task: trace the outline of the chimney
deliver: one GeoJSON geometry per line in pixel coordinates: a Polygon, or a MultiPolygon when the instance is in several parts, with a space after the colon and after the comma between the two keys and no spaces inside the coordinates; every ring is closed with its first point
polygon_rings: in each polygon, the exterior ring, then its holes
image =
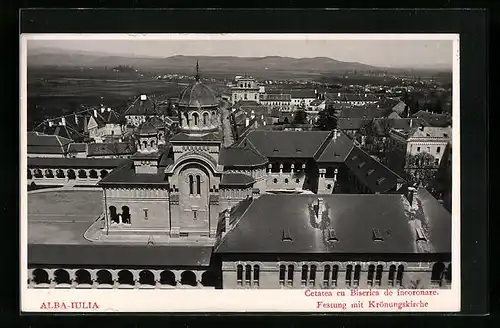
{"type": "Polygon", "coordinates": [[[75,112],[74,118],[75,116],[75,124],[78,125],[78,117],[76,113],[75,112]]]}
{"type": "Polygon", "coordinates": [[[229,232],[230,228],[230,208],[228,208],[225,213],[224,215],[225,221],[225,233],[229,232]]]}
{"type": "Polygon", "coordinates": [[[52,121],[48,121],[49,128],[50,127],[54,126],[53,125],[53,122],[52,121]]]}
{"type": "Polygon", "coordinates": [[[101,113],[104,113],[106,109],[103,107],[101,109],[101,113]]]}
{"type": "Polygon", "coordinates": [[[340,91],[337,95],[339,98],[341,95],[340,91]]]}
{"type": "Polygon", "coordinates": [[[414,192],[417,190],[413,187],[408,187],[407,195],[407,199],[410,204],[410,206],[412,206],[413,208],[414,192]]]}
{"type": "Polygon", "coordinates": [[[65,123],[65,117],[62,117],[61,120],[61,125],[65,126],[66,124],[65,125],[66,121],[65,123]]]}
{"type": "Polygon", "coordinates": [[[317,209],[316,216],[315,220],[317,224],[319,224],[321,223],[323,214],[325,210],[325,207],[324,202],[322,198],[318,198],[317,203],[317,209]]]}
{"type": "Polygon", "coordinates": [[[333,139],[336,139],[338,134],[338,133],[337,129],[334,129],[333,132],[333,139]]]}
{"type": "Polygon", "coordinates": [[[141,101],[145,101],[147,98],[147,96],[145,95],[141,95],[140,98],[141,101]]]}
{"type": "Polygon", "coordinates": [[[97,118],[97,110],[94,109],[93,113],[94,111],[94,117],[97,118]]]}
{"type": "Polygon", "coordinates": [[[108,107],[107,110],[109,113],[111,110],[111,108],[108,107]]]}
{"type": "Polygon", "coordinates": [[[245,121],[245,126],[248,127],[249,125],[249,118],[246,118],[245,121]]]}
{"type": "Polygon", "coordinates": [[[413,122],[412,118],[411,120],[410,118],[410,128],[413,127],[413,123],[412,125],[413,122]]]}

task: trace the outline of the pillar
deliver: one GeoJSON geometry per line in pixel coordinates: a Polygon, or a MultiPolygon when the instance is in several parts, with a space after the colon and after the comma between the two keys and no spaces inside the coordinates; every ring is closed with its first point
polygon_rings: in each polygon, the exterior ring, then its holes
{"type": "Polygon", "coordinates": [[[293,164],[291,164],[291,170],[292,176],[293,176],[295,165],[293,164]]]}
{"type": "Polygon", "coordinates": [[[140,286],[140,280],[139,271],[137,270],[131,270],[132,276],[133,274],[134,284],[134,288],[139,288],[140,286]]]}
{"type": "Polygon", "coordinates": [[[112,276],[113,288],[119,288],[118,273],[118,271],[117,270],[113,270],[111,273],[112,276]]]}
{"type": "Polygon", "coordinates": [[[182,286],[181,285],[181,276],[182,272],[178,270],[177,270],[173,271],[173,272],[175,276],[176,287],[182,286]]]}
{"type": "Polygon", "coordinates": [[[161,281],[160,283],[161,277],[161,271],[159,270],[155,270],[153,271],[152,271],[154,275],[155,283],[155,288],[159,289],[160,287],[161,289],[161,281]]]}
{"type": "Polygon", "coordinates": [[[98,287],[97,274],[97,270],[88,270],[90,274],[91,277],[92,287],[94,289],[98,287]]]}
{"type": "Polygon", "coordinates": [[[283,163],[280,163],[279,166],[279,170],[280,176],[283,172],[283,163]]]}
{"type": "Polygon", "coordinates": [[[272,164],[268,164],[267,174],[270,175],[271,173],[272,168],[272,164]]]}
{"type": "Polygon", "coordinates": [[[50,288],[54,288],[56,285],[55,276],[54,272],[56,271],[52,269],[46,269],[47,272],[50,285],[50,288]]]}

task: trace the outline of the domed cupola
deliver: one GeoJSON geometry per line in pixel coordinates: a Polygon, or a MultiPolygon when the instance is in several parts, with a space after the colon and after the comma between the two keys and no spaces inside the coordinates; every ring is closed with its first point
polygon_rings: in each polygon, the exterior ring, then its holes
{"type": "Polygon", "coordinates": [[[185,133],[202,135],[207,133],[219,131],[219,113],[218,109],[219,103],[212,90],[200,81],[198,61],[197,63],[195,82],[188,86],[181,92],[177,105],[178,113],[179,111],[180,130],[185,133]]]}
{"type": "Polygon", "coordinates": [[[158,130],[153,124],[150,120],[140,125],[136,135],[137,135],[137,144],[138,142],[137,148],[138,152],[145,153],[149,153],[158,151],[158,130]]]}

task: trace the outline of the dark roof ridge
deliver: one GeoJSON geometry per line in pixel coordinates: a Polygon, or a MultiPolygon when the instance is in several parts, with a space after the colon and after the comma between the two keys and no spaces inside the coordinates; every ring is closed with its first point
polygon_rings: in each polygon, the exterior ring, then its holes
{"type": "Polygon", "coordinates": [[[133,161],[126,161],[125,163],[118,167],[114,169],[105,177],[98,182],[97,185],[100,185],[102,181],[103,182],[107,182],[105,181],[109,179],[109,177],[124,169],[129,167],[132,163],[133,165],[133,161]]]}
{"type": "MultiPolygon", "coordinates": [[[[217,242],[217,244],[214,248],[213,252],[216,252],[223,242],[232,232],[236,230],[235,228],[240,224],[241,220],[245,215],[253,204],[254,204],[256,200],[252,198],[251,202],[247,207],[243,213],[238,217],[231,228],[231,230],[223,235],[222,236],[217,242]]],[[[244,201],[240,201],[236,206],[239,206],[244,201]]],[[[227,209],[223,212],[229,210],[230,214],[233,207],[231,209],[227,209]]]]}
{"type": "Polygon", "coordinates": [[[317,160],[319,158],[326,148],[331,140],[333,139],[333,134],[336,132],[332,130],[326,137],[313,155],[313,159],[317,160]]]}
{"type": "Polygon", "coordinates": [[[353,149],[355,147],[366,154],[367,155],[371,157],[369,158],[372,158],[372,160],[376,161],[380,166],[388,171],[398,178],[404,181],[406,181],[407,180],[403,178],[398,174],[392,170],[388,167],[386,166],[381,162],[374,159],[370,155],[358,146],[354,145],[353,149]]]}

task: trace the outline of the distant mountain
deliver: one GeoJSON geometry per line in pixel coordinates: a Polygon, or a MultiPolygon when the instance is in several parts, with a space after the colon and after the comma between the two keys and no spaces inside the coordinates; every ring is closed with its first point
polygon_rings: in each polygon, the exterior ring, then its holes
{"type": "Polygon", "coordinates": [[[356,70],[360,71],[371,70],[379,70],[380,68],[355,62],[344,62],[325,57],[307,58],[296,58],[275,56],[259,57],[208,56],[188,56],[178,55],[165,58],[138,56],[132,56],[128,57],[101,53],[94,53],[79,51],[67,51],[46,48],[28,52],[28,66],[32,67],[49,66],[78,67],[116,66],[120,65],[133,67],[141,70],[168,71],[178,73],[192,74],[195,68],[196,61],[199,60],[201,71],[207,73],[221,73],[228,72],[252,74],[265,70],[278,72],[317,73],[323,73],[356,70]]]}

